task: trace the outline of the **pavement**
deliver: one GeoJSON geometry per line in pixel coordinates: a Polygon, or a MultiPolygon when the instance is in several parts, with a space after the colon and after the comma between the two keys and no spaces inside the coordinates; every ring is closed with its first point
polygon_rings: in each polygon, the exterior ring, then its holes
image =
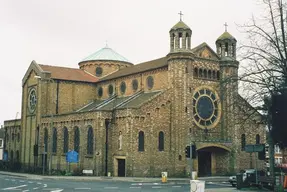
{"type": "MultiPolygon", "coordinates": [[[[6,171],[0,171],[0,174],[5,175],[21,177],[37,180],[37,179],[41,180],[42,179],[53,179],[60,180],[58,179],[66,180],[70,180],[91,181],[99,181],[104,180],[113,181],[117,181],[138,182],[161,182],[161,178],[159,177],[155,178],[147,177],[115,177],[95,176],[53,176],[39,175],[23,173],[10,172],[6,171]]],[[[206,182],[228,182],[229,177],[225,176],[216,176],[212,177],[199,177],[198,180],[202,180],[206,182]]],[[[167,178],[167,182],[170,183],[174,182],[175,183],[181,182],[182,183],[188,183],[190,182],[190,178],[167,178]]]]}

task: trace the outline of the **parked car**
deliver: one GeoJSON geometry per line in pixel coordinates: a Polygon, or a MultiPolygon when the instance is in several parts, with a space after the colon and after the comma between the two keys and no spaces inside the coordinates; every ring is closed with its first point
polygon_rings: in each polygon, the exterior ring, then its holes
{"type": "MultiPolygon", "coordinates": [[[[245,169],[247,170],[243,170],[239,172],[243,174],[242,176],[243,178],[243,182],[247,182],[248,179],[249,182],[253,182],[253,179],[255,183],[255,176],[256,170],[254,169],[245,169]]],[[[236,186],[237,180],[236,176],[230,176],[228,181],[229,181],[230,184],[234,187],[236,186]]]]}

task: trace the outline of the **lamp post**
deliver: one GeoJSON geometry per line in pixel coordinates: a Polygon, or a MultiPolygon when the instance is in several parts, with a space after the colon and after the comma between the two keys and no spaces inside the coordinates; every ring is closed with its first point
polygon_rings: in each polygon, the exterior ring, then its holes
{"type": "MultiPolygon", "coordinates": [[[[52,155],[53,139],[53,125],[54,119],[53,110],[51,110],[50,126],[51,138],[49,144],[50,144],[50,148],[49,146],[48,149],[49,153],[46,152],[48,151],[45,151],[45,143],[44,146],[44,153],[49,154],[49,163],[48,165],[49,175],[51,175],[52,161],[52,155]]],[[[51,85],[52,82],[54,85],[54,80],[50,78],[45,78],[45,79],[40,76],[33,76],[36,78],[42,80],[48,80],[50,85],[51,85]]],[[[55,104],[54,95],[54,89],[52,88],[51,87],[52,91],[52,104],[55,104]]],[[[44,161],[43,162],[43,167],[44,165],[44,161]]],[[[44,157],[42,158],[44,159],[44,157]]]]}

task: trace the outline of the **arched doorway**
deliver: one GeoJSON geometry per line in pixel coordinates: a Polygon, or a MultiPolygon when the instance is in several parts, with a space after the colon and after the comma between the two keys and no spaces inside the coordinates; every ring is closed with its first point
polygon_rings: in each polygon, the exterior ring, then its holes
{"type": "Polygon", "coordinates": [[[230,149],[224,146],[218,145],[206,145],[197,149],[198,159],[198,176],[202,177],[206,176],[219,175],[226,173],[229,169],[229,164],[230,157],[229,159],[230,153],[230,149]]]}

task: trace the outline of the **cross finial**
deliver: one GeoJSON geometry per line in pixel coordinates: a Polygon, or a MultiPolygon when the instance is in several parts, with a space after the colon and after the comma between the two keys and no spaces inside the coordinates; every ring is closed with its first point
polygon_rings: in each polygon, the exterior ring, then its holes
{"type": "Polygon", "coordinates": [[[225,32],[227,32],[228,23],[227,25],[226,21],[224,25],[225,27],[225,32]]]}
{"type": "Polygon", "coordinates": [[[182,18],[183,14],[180,10],[180,13],[178,13],[180,16],[180,21],[182,21],[182,18]]]}

